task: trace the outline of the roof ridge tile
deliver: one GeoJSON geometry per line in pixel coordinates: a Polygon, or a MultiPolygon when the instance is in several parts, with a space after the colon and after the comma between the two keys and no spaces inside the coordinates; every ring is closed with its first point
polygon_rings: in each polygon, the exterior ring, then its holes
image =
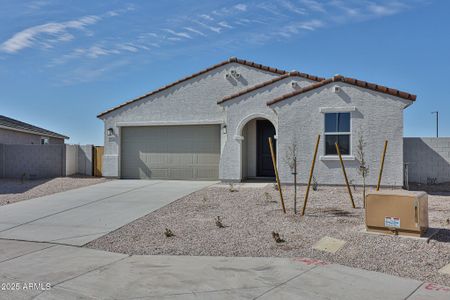
{"type": "Polygon", "coordinates": [[[368,82],[349,77],[345,77],[341,75],[335,75],[335,76],[307,86],[298,90],[278,97],[272,100],[267,102],[269,106],[289,98],[312,90],[326,85],[330,83],[340,81],[349,84],[364,88],[375,91],[387,94],[408,100],[415,101],[417,97],[416,95],[405,92],[373,83],[368,82]]]}

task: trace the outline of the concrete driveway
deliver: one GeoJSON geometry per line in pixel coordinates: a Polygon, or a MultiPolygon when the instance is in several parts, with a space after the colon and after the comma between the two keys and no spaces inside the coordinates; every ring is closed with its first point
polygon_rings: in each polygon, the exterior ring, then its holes
{"type": "Polygon", "coordinates": [[[306,258],[232,257],[158,256],[131,256],[84,248],[51,244],[0,240],[0,283],[5,284],[5,289],[0,288],[0,299],[175,299],[309,299],[374,299],[387,300],[391,299],[426,300],[450,299],[450,288],[442,286],[365,270],[357,269],[306,258]]]}
{"type": "Polygon", "coordinates": [[[49,242],[81,246],[126,224],[166,205],[179,198],[215,183],[210,181],[170,181],[154,180],[150,181],[144,180],[115,180],[104,183],[37,198],[0,207],[0,238],[31,241],[49,242]]]}

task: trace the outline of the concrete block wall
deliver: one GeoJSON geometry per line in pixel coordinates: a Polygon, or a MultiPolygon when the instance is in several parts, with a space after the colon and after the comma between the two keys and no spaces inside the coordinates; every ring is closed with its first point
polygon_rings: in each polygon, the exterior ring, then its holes
{"type": "Polygon", "coordinates": [[[63,176],[65,175],[65,144],[31,145],[29,145],[3,145],[3,156],[2,177],[9,178],[20,178],[23,176],[30,179],[41,178],[47,178],[63,176]]]}
{"type": "Polygon", "coordinates": [[[78,174],[92,176],[92,145],[71,145],[59,144],[37,145],[20,145],[0,144],[0,178],[20,178],[23,176],[28,179],[49,178],[78,174]]]}
{"type": "Polygon", "coordinates": [[[404,154],[404,162],[408,164],[408,182],[425,183],[432,181],[436,183],[446,182],[450,182],[450,137],[444,137],[442,138],[404,138],[403,148],[404,154]]]}

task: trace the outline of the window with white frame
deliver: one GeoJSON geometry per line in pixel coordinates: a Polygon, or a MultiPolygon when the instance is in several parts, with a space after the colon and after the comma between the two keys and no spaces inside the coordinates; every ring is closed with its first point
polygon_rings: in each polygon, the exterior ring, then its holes
{"type": "Polygon", "coordinates": [[[47,137],[41,137],[41,144],[44,145],[45,144],[49,144],[49,138],[47,137]]]}
{"type": "Polygon", "coordinates": [[[350,124],[351,112],[340,112],[338,113],[325,113],[325,129],[324,133],[325,139],[325,155],[337,155],[337,151],[335,145],[336,141],[338,143],[340,151],[342,155],[350,155],[351,139],[351,128],[350,124]]]}

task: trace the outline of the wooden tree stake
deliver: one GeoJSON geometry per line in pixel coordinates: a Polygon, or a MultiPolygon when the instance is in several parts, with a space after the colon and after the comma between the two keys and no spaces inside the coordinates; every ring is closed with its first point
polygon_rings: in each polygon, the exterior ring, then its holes
{"type": "Polygon", "coordinates": [[[282,208],[284,213],[286,213],[286,211],[283,197],[281,185],[279,178],[277,167],[276,158],[275,153],[273,148],[272,139],[270,136],[268,139],[271,155],[274,169],[277,183],[279,192],[280,193],[280,197],[282,208]]]}
{"type": "Polygon", "coordinates": [[[311,182],[313,175],[315,164],[316,159],[320,140],[320,135],[318,135],[315,147],[314,154],[310,170],[310,174],[309,178],[306,192],[305,196],[304,203],[302,211],[302,217],[305,213],[306,207],[310,189],[311,183],[311,182]]]}
{"type": "Polygon", "coordinates": [[[355,208],[355,205],[351,190],[345,168],[344,164],[340,150],[338,143],[336,141],[335,145],[339,158],[346,184],[349,195],[352,203],[352,207],[355,208]]]}
{"type": "Polygon", "coordinates": [[[378,180],[376,191],[379,191],[383,171],[385,158],[386,152],[387,150],[388,140],[385,140],[383,153],[382,154],[381,161],[381,165],[378,180]]]}

